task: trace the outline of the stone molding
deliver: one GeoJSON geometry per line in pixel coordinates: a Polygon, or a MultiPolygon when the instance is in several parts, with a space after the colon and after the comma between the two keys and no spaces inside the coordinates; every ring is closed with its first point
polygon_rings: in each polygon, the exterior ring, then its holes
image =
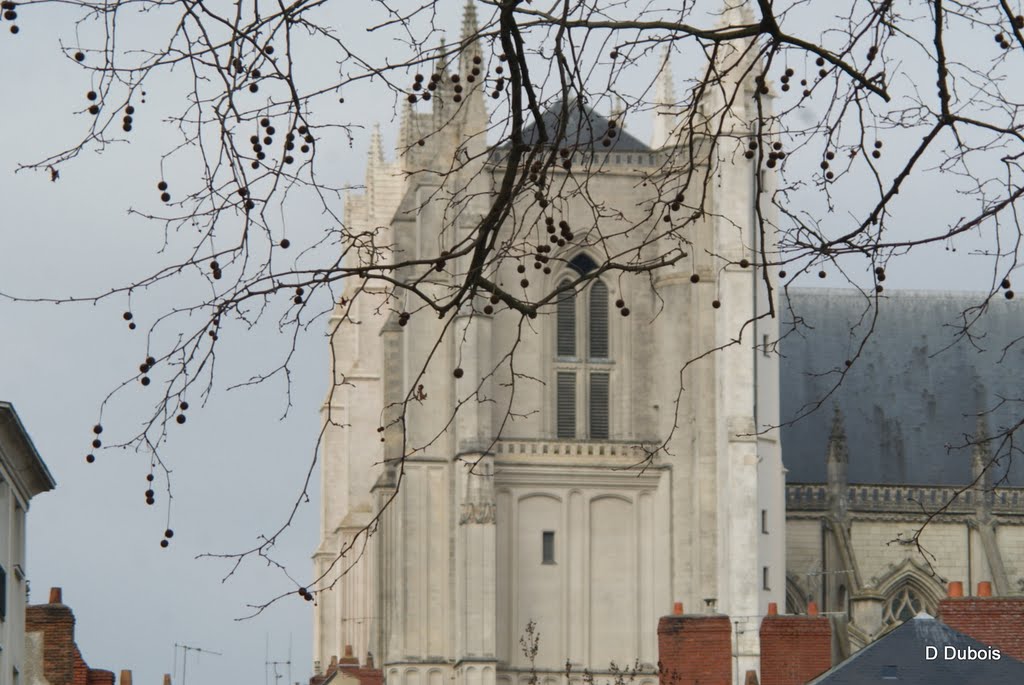
{"type": "MultiPolygon", "coordinates": [[[[850,513],[893,513],[922,515],[934,512],[953,500],[944,510],[943,515],[974,516],[979,495],[974,491],[952,486],[884,485],[859,484],[847,486],[847,505],[850,513]]],[[[820,512],[829,510],[829,486],[825,484],[787,484],[786,489],[786,512],[820,512]]],[[[1024,488],[997,488],[990,494],[992,501],[992,513],[1010,516],[1024,516],[1024,488]]]]}

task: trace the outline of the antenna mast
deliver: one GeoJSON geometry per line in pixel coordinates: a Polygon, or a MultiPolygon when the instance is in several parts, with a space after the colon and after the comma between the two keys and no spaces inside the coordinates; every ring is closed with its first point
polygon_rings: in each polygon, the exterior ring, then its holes
{"type": "Polygon", "coordinates": [[[202,653],[220,656],[222,653],[194,646],[176,643],[175,644],[175,667],[177,650],[181,649],[183,653],[182,685],[186,685],[187,681],[187,662],[188,652],[202,653]]]}

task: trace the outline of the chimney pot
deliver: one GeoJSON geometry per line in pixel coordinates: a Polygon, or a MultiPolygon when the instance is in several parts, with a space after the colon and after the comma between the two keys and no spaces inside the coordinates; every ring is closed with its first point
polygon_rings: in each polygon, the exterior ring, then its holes
{"type": "Polygon", "coordinates": [[[951,598],[959,598],[963,597],[963,583],[960,581],[951,581],[948,586],[948,596],[951,598]]]}
{"type": "Polygon", "coordinates": [[[132,685],[132,671],[124,669],[120,673],[120,677],[119,681],[120,685],[132,685]]]}
{"type": "Polygon", "coordinates": [[[745,677],[744,685],[759,685],[757,674],[756,670],[747,670],[745,677]]]}
{"type": "Polygon", "coordinates": [[[809,601],[807,608],[807,616],[816,616],[819,614],[817,602],[813,601],[809,601]]]}
{"type": "Polygon", "coordinates": [[[163,685],[171,685],[171,675],[169,674],[164,674],[163,679],[163,685]]]}
{"type": "Polygon", "coordinates": [[[683,615],[683,602],[675,602],[673,606],[673,615],[680,616],[678,615],[683,615]]]}
{"type": "Polygon", "coordinates": [[[344,658],[353,658],[353,648],[351,644],[346,644],[344,648],[344,658]]]}
{"type": "Polygon", "coordinates": [[[336,655],[332,655],[330,661],[329,667],[334,668],[332,667],[336,667],[338,661],[338,657],[336,655]]]}
{"type": "Polygon", "coordinates": [[[49,604],[62,604],[62,589],[59,587],[51,587],[49,597],[49,604]]]}
{"type": "Polygon", "coordinates": [[[372,653],[367,652],[366,661],[366,669],[374,669],[374,661],[372,653]]]}
{"type": "Polygon", "coordinates": [[[776,616],[778,613],[778,606],[776,602],[770,602],[768,605],[767,615],[772,616],[776,616]]]}
{"type": "Polygon", "coordinates": [[[980,581],[977,586],[977,597],[992,597],[992,586],[990,581],[980,581]]]}

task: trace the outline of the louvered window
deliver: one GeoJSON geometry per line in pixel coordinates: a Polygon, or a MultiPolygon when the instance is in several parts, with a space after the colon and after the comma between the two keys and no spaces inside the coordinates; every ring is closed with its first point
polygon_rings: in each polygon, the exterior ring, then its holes
{"type": "MultiPolygon", "coordinates": [[[[609,439],[611,432],[611,370],[613,365],[609,321],[609,287],[602,280],[594,279],[577,293],[567,289],[575,280],[575,276],[561,282],[558,288],[567,288],[557,301],[555,316],[555,372],[554,413],[555,433],[558,438],[609,439]]],[[[580,253],[570,261],[569,267],[580,275],[586,275],[598,267],[587,254],[580,253]]]]}
{"type": "Polygon", "coordinates": [[[589,290],[588,333],[589,359],[607,359],[609,354],[608,345],[608,288],[600,281],[595,281],[589,290]]]}
{"type": "MultiPolygon", "coordinates": [[[[576,357],[576,304],[573,290],[568,290],[558,300],[556,317],[557,321],[557,357],[576,357]]],[[[570,281],[566,280],[561,283],[559,287],[569,287],[570,281]]]]}
{"type": "Polygon", "coordinates": [[[557,375],[557,387],[556,414],[557,438],[576,438],[576,373],[560,371],[557,375]]]}
{"type": "Polygon", "coordinates": [[[591,439],[607,439],[609,435],[609,374],[604,372],[592,372],[590,376],[589,409],[589,433],[591,439]]]}

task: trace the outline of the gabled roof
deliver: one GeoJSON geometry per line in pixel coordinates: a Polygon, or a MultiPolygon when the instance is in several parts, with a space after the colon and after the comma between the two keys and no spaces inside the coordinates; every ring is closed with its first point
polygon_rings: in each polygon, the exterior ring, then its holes
{"type": "Polygon", "coordinates": [[[0,401],[0,456],[5,462],[4,466],[13,484],[20,492],[25,501],[36,495],[53,489],[57,485],[39,454],[13,406],[8,402],[0,401]]]}
{"type": "MultiPolygon", "coordinates": [[[[609,119],[577,100],[568,103],[564,140],[559,142],[559,146],[587,148],[591,147],[612,152],[651,152],[649,147],[623,129],[621,122],[617,122],[614,137],[610,139],[611,145],[604,146],[603,141],[609,128],[609,119]]],[[[563,101],[559,100],[549,107],[541,116],[550,144],[557,132],[563,109],[563,101]]],[[[532,145],[537,144],[540,139],[540,132],[535,120],[523,129],[523,142],[532,145]]]]}
{"type": "MultiPolygon", "coordinates": [[[[1018,420],[1019,404],[1009,401],[998,407],[1001,398],[1019,398],[1024,369],[1024,344],[1007,345],[1024,334],[1024,309],[1018,301],[995,298],[972,328],[973,340],[958,336],[962,312],[985,301],[985,293],[886,290],[874,322],[872,305],[864,295],[853,289],[791,288],[780,305],[780,410],[783,457],[789,483],[825,483],[826,459],[833,402],[842,411],[849,456],[848,476],[850,484],[960,485],[971,482],[971,449],[950,449],[976,433],[978,411],[996,408],[987,415],[989,436],[1018,420]],[[847,359],[855,359],[860,342],[873,325],[875,329],[836,392],[829,396],[847,359]],[[804,406],[828,397],[815,414],[786,426],[804,406]],[[796,330],[788,333],[796,316],[803,322],[796,330]]],[[[1024,486],[1024,460],[1016,459],[1011,466],[1006,486],[1024,486]]],[[[1006,472],[1005,464],[991,475],[995,483],[1006,472]]]]}
{"type": "Polygon", "coordinates": [[[869,683],[900,685],[1019,685],[1024,682],[1024,663],[1001,653],[999,660],[993,660],[991,648],[949,627],[925,613],[921,613],[810,682],[808,685],[863,685],[869,683]],[[968,650],[985,653],[989,658],[981,659],[958,658],[970,655],[968,650]],[[936,658],[926,659],[928,647],[934,647],[936,658]],[[957,658],[945,659],[947,646],[957,658]]]}

